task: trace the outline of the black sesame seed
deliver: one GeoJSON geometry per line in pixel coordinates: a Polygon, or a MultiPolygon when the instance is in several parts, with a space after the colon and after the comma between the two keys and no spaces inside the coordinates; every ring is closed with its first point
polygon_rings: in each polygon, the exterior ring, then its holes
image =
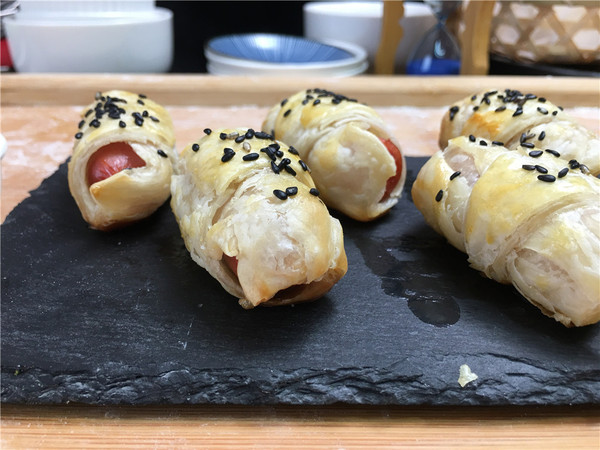
{"type": "Polygon", "coordinates": [[[287,195],[284,191],[277,189],[276,188],[273,192],[274,195],[281,200],[285,200],[287,199],[287,195]]]}
{"type": "Polygon", "coordinates": [[[148,97],[144,94],[140,93],[137,95],[141,98],[145,98],[144,99],[148,97]]]}
{"type": "Polygon", "coordinates": [[[317,99],[314,100],[312,104],[314,106],[315,106],[321,103],[321,100],[317,98],[317,99]]]}
{"type": "Polygon", "coordinates": [[[126,123],[123,121],[119,121],[119,127],[124,128],[126,127],[126,123]]]}
{"type": "Polygon", "coordinates": [[[241,136],[236,137],[234,141],[237,143],[242,143],[246,138],[246,136],[244,135],[239,135],[241,136]]]}
{"type": "Polygon", "coordinates": [[[482,140],[480,140],[479,143],[479,145],[483,146],[487,146],[488,145],[486,141],[482,140]]]}
{"type": "Polygon", "coordinates": [[[75,139],[81,139],[83,135],[83,133],[81,132],[79,132],[75,134],[75,139]]]}
{"type": "Polygon", "coordinates": [[[500,146],[504,146],[504,143],[500,141],[492,141],[492,145],[500,146]]]}
{"type": "Polygon", "coordinates": [[[455,171],[450,177],[449,179],[452,180],[459,176],[462,173],[459,171],[455,171]]]}
{"type": "Polygon", "coordinates": [[[256,160],[259,158],[259,154],[254,152],[255,153],[251,153],[244,155],[242,159],[245,161],[251,161],[256,160]]]}
{"type": "Polygon", "coordinates": [[[569,167],[572,169],[576,169],[580,167],[580,163],[574,159],[573,159],[569,161],[569,167]]]}
{"type": "Polygon", "coordinates": [[[473,109],[473,111],[477,111],[479,108],[479,106],[474,106],[473,109]]]}
{"type": "Polygon", "coordinates": [[[532,171],[536,169],[536,166],[534,165],[533,165],[526,164],[522,165],[522,168],[529,171],[532,171]]]}
{"type": "Polygon", "coordinates": [[[135,121],[134,119],[136,125],[141,126],[142,126],[144,121],[143,120],[141,117],[135,117],[135,121]]]}
{"type": "Polygon", "coordinates": [[[542,181],[549,182],[553,182],[556,180],[555,176],[548,174],[544,174],[542,175],[538,175],[538,177],[537,178],[542,181]]]}
{"type": "Polygon", "coordinates": [[[167,158],[168,156],[163,150],[159,149],[157,151],[158,155],[162,157],[167,158]]]}
{"type": "Polygon", "coordinates": [[[471,101],[472,101],[476,100],[477,96],[478,95],[474,95],[471,97],[471,101]]]}
{"type": "Polygon", "coordinates": [[[539,97],[538,100],[539,102],[544,103],[546,102],[546,98],[543,97],[539,97]]]}
{"type": "Polygon", "coordinates": [[[320,194],[318,190],[319,189],[314,188],[311,188],[309,191],[310,194],[314,196],[318,196],[320,194]]]}
{"type": "Polygon", "coordinates": [[[79,130],[81,128],[82,128],[83,125],[85,125],[85,120],[81,120],[78,125],[79,130]]]}
{"type": "Polygon", "coordinates": [[[192,146],[192,150],[195,152],[199,151],[199,145],[198,143],[194,143],[192,146]]]}
{"type": "Polygon", "coordinates": [[[532,149],[530,148],[535,148],[535,145],[532,143],[526,142],[524,142],[520,144],[523,147],[528,148],[532,149]]]}
{"type": "Polygon", "coordinates": [[[266,153],[269,158],[273,161],[275,161],[276,157],[273,150],[271,148],[267,147],[263,148],[259,151],[266,153]]]}
{"type": "Polygon", "coordinates": [[[254,133],[254,137],[260,139],[265,139],[272,140],[274,139],[273,134],[269,134],[265,132],[261,131],[257,131],[254,133]]]}
{"type": "Polygon", "coordinates": [[[280,150],[280,144],[276,142],[273,143],[268,145],[268,147],[272,149],[274,151],[280,150]]]}
{"type": "Polygon", "coordinates": [[[495,112],[501,112],[505,110],[506,110],[506,106],[503,105],[495,109],[495,112]]]}
{"type": "Polygon", "coordinates": [[[209,128],[205,128],[203,131],[206,135],[210,135],[212,132],[213,131],[209,128]]]}
{"type": "Polygon", "coordinates": [[[533,94],[529,93],[525,95],[525,98],[528,99],[528,100],[537,98],[537,96],[533,94]]]}
{"type": "Polygon", "coordinates": [[[296,172],[293,168],[288,165],[286,165],[283,167],[285,171],[294,176],[296,176],[297,173],[296,172]]]}
{"type": "Polygon", "coordinates": [[[289,109],[285,111],[283,115],[283,117],[287,117],[291,112],[291,109],[289,109]]]}
{"type": "Polygon", "coordinates": [[[476,141],[476,137],[475,136],[471,134],[470,136],[469,134],[469,139],[471,142],[475,142],[476,141]]]}
{"type": "Polygon", "coordinates": [[[222,133],[219,134],[220,139],[222,140],[226,140],[228,136],[227,133],[222,132],[222,133]]]}
{"type": "Polygon", "coordinates": [[[282,100],[280,104],[281,107],[285,106],[285,105],[288,101],[287,97],[286,99],[282,100]]]}
{"type": "Polygon", "coordinates": [[[271,161],[271,168],[274,173],[278,174],[280,173],[280,169],[277,164],[273,161],[271,161]]]}
{"type": "Polygon", "coordinates": [[[275,153],[276,157],[280,157],[279,158],[283,157],[284,154],[283,151],[282,151],[278,149],[279,150],[275,150],[275,153]]]}
{"type": "Polygon", "coordinates": [[[93,111],[94,110],[90,109],[85,113],[85,117],[88,117],[93,111]]]}
{"type": "Polygon", "coordinates": [[[299,155],[299,152],[292,146],[290,146],[288,150],[288,152],[297,156],[299,155]]]}
{"type": "Polygon", "coordinates": [[[561,156],[559,152],[555,150],[551,149],[545,149],[545,153],[546,152],[550,154],[551,154],[556,157],[560,157],[561,156]]]}
{"type": "Polygon", "coordinates": [[[569,172],[569,168],[567,167],[566,167],[562,169],[558,172],[558,178],[563,178],[569,172]]]}
{"type": "Polygon", "coordinates": [[[137,102],[138,104],[142,105],[146,104],[140,99],[138,99],[137,102]]]}
{"type": "Polygon", "coordinates": [[[305,171],[309,171],[309,169],[305,162],[301,160],[299,160],[299,164],[302,168],[305,171]]]}
{"type": "Polygon", "coordinates": [[[298,188],[294,186],[286,188],[285,192],[287,196],[293,196],[297,194],[298,190],[298,188]]]}
{"type": "Polygon", "coordinates": [[[539,165],[535,165],[535,168],[539,173],[546,174],[548,173],[548,169],[547,169],[544,167],[539,165]]]}
{"type": "Polygon", "coordinates": [[[235,151],[231,148],[227,147],[223,149],[225,155],[226,154],[235,154],[235,151]]]}
{"type": "Polygon", "coordinates": [[[437,191],[439,192],[437,193],[435,198],[436,202],[440,202],[442,200],[443,196],[443,190],[439,190],[441,191],[437,191]]]}
{"type": "Polygon", "coordinates": [[[142,113],[143,118],[144,117],[148,117],[149,115],[148,111],[146,110],[145,109],[142,113]]]}
{"type": "Polygon", "coordinates": [[[459,110],[459,108],[458,106],[454,106],[449,109],[449,117],[451,122],[454,118],[456,114],[459,110]]]}
{"type": "Polygon", "coordinates": [[[97,119],[93,119],[90,123],[89,125],[96,128],[100,127],[100,123],[97,119]]]}
{"type": "Polygon", "coordinates": [[[542,155],[544,153],[540,150],[536,150],[529,152],[529,156],[532,157],[538,157],[542,155]]]}
{"type": "Polygon", "coordinates": [[[227,162],[231,160],[234,157],[235,153],[233,150],[230,152],[225,152],[221,159],[222,162],[227,162]]]}
{"type": "Polygon", "coordinates": [[[552,115],[555,116],[558,114],[558,111],[556,110],[552,112],[552,115]]]}
{"type": "Polygon", "coordinates": [[[543,131],[539,134],[538,139],[540,141],[541,141],[545,138],[546,134],[545,131],[543,131]]]}
{"type": "Polygon", "coordinates": [[[548,110],[546,109],[541,107],[537,107],[537,111],[544,115],[547,115],[548,114],[548,110]]]}
{"type": "Polygon", "coordinates": [[[523,111],[522,107],[518,107],[515,111],[512,116],[514,116],[512,117],[520,115],[524,112],[523,111]]]}
{"type": "Polygon", "coordinates": [[[250,139],[254,137],[255,133],[255,132],[252,128],[248,129],[244,136],[246,137],[244,138],[250,139]]]}

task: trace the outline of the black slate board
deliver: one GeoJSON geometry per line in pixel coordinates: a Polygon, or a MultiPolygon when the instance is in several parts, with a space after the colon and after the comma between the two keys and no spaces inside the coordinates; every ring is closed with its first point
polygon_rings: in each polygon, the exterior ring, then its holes
{"type": "Polygon", "coordinates": [[[486,279],[468,267],[465,255],[454,249],[426,225],[410,199],[410,187],[425,158],[408,158],[408,176],[403,198],[388,216],[365,225],[342,217],[349,268],[346,277],[321,300],[292,307],[262,308],[246,311],[188,256],[168,204],[147,220],[120,231],[103,233],[88,229],[68,191],[65,163],[10,214],[1,228],[2,261],[1,346],[1,401],[10,403],[167,404],[199,403],[260,404],[328,404],[332,403],[422,405],[577,404],[600,403],[600,325],[571,330],[542,315],[511,288],[486,279]],[[467,364],[480,378],[462,387],[457,383],[460,365],[467,364]]]}

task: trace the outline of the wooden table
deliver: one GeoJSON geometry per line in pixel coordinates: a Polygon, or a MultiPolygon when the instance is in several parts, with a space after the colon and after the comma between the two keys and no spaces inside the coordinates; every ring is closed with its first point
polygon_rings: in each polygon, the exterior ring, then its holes
{"type": "MultiPolygon", "coordinates": [[[[394,448],[405,447],[482,448],[600,448],[600,410],[598,406],[459,407],[338,405],[328,406],[253,406],[217,405],[150,406],[28,405],[2,404],[0,442],[3,448],[222,448],[238,447],[253,448],[394,448]]],[[[269,106],[298,90],[310,87],[323,87],[355,97],[374,107],[385,117],[407,156],[426,156],[436,151],[439,122],[449,103],[482,89],[508,88],[537,93],[559,104],[595,132],[600,132],[599,80],[537,77],[464,77],[414,78],[398,76],[377,76],[334,79],[256,78],[221,78],[209,76],[49,75],[7,74],[1,78],[1,132],[8,140],[8,150],[2,161],[2,219],[69,156],[80,109],[89,102],[95,91],[117,88],[144,93],[167,106],[174,119],[178,147],[182,147],[201,134],[203,127],[236,126],[259,127],[269,106]]]]}

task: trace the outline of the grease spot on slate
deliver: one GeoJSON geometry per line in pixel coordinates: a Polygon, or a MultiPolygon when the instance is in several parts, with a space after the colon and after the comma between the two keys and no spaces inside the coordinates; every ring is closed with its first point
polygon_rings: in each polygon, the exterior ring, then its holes
{"type": "Polygon", "coordinates": [[[382,282],[382,288],[387,295],[407,300],[407,304],[411,312],[421,321],[438,327],[445,327],[455,324],[460,318],[460,309],[458,303],[451,297],[440,298],[436,293],[444,283],[442,276],[433,274],[430,270],[425,270],[417,259],[409,254],[414,251],[431,251],[426,243],[421,242],[417,246],[410,238],[393,240],[389,239],[377,240],[367,237],[356,237],[354,241],[360,250],[367,266],[382,282]]]}

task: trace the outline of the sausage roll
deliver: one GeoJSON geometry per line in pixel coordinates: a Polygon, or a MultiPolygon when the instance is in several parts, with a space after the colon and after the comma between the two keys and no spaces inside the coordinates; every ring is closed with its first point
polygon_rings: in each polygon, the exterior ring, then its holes
{"type": "Polygon", "coordinates": [[[600,140],[598,136],[577,122],[560,108],[544,98],[531,94],[523,94],[519,91],[507,89],[503,91],[491,90],[470,96],[451,106],[448,112],[442,119],[439,142],[440,148],[445,148],[450,138],[471,135],[499,142],[510,149],[539,147],[556,151],[565,159],[575,161],[588,167],[594,176],[600,173],[600,140]]]}
{"type": "Polygon", "coordinates": [[[187,248],[193,260],[216,278],[227,292],[238,298],[241,306],[247,309],[260,305],[273,306],[313,300],[326,294],[347,272],[347,261],[343,243],[343,232],[340,222],[331,216],[319,196],[307,167],[294,149],[274,140],[270,134],[250,129],[224,129],[213,131],[205,129],[206,135],[182,150],[174,169],[171,186],[171,205],[187,248]]]}
{"type": "Polygon", "coordinates": [[[429,224],[459,249],[467,253],[471,266],[498,282],[512,283],[521,294],[544,313],[567,326],[583,326],[600,321],[600,191],[600,180],[552,153],[538,149],[511,151],[489,140],[462,136],[450,140],[446,149],[433,155],[420,171],[412,188],[413,201],[429,224]]]}
{"type": "Polygon", "coordinates": [[[263,124],[263,130],[297,149],[300,155],[311,169],[312,175],[324,201],[327,205],[357,220],[364,221],[372,220],[384,214],[396,204],[402,192],[406,174],[406,165],[398,143],[387,129],[382,119],[373,109],[350,98],[323,89],[309,89],[295,94],[272,108],[263,124]]]}
{"type": "Polygon", "coordinates": [[[83,110],[71,158],[68,165],[68,181],[70,190],[84,218],[93,229],[107,230],[127,224],[149,216],[166,201],[170,194],[170,179],[172,172],[172,160],[176,155],[174,148],[175,138],[172,121],[167,111],[160,105],[142,95],[123,91],[114,90],[96,94],[95,101],[83,110]]]}

